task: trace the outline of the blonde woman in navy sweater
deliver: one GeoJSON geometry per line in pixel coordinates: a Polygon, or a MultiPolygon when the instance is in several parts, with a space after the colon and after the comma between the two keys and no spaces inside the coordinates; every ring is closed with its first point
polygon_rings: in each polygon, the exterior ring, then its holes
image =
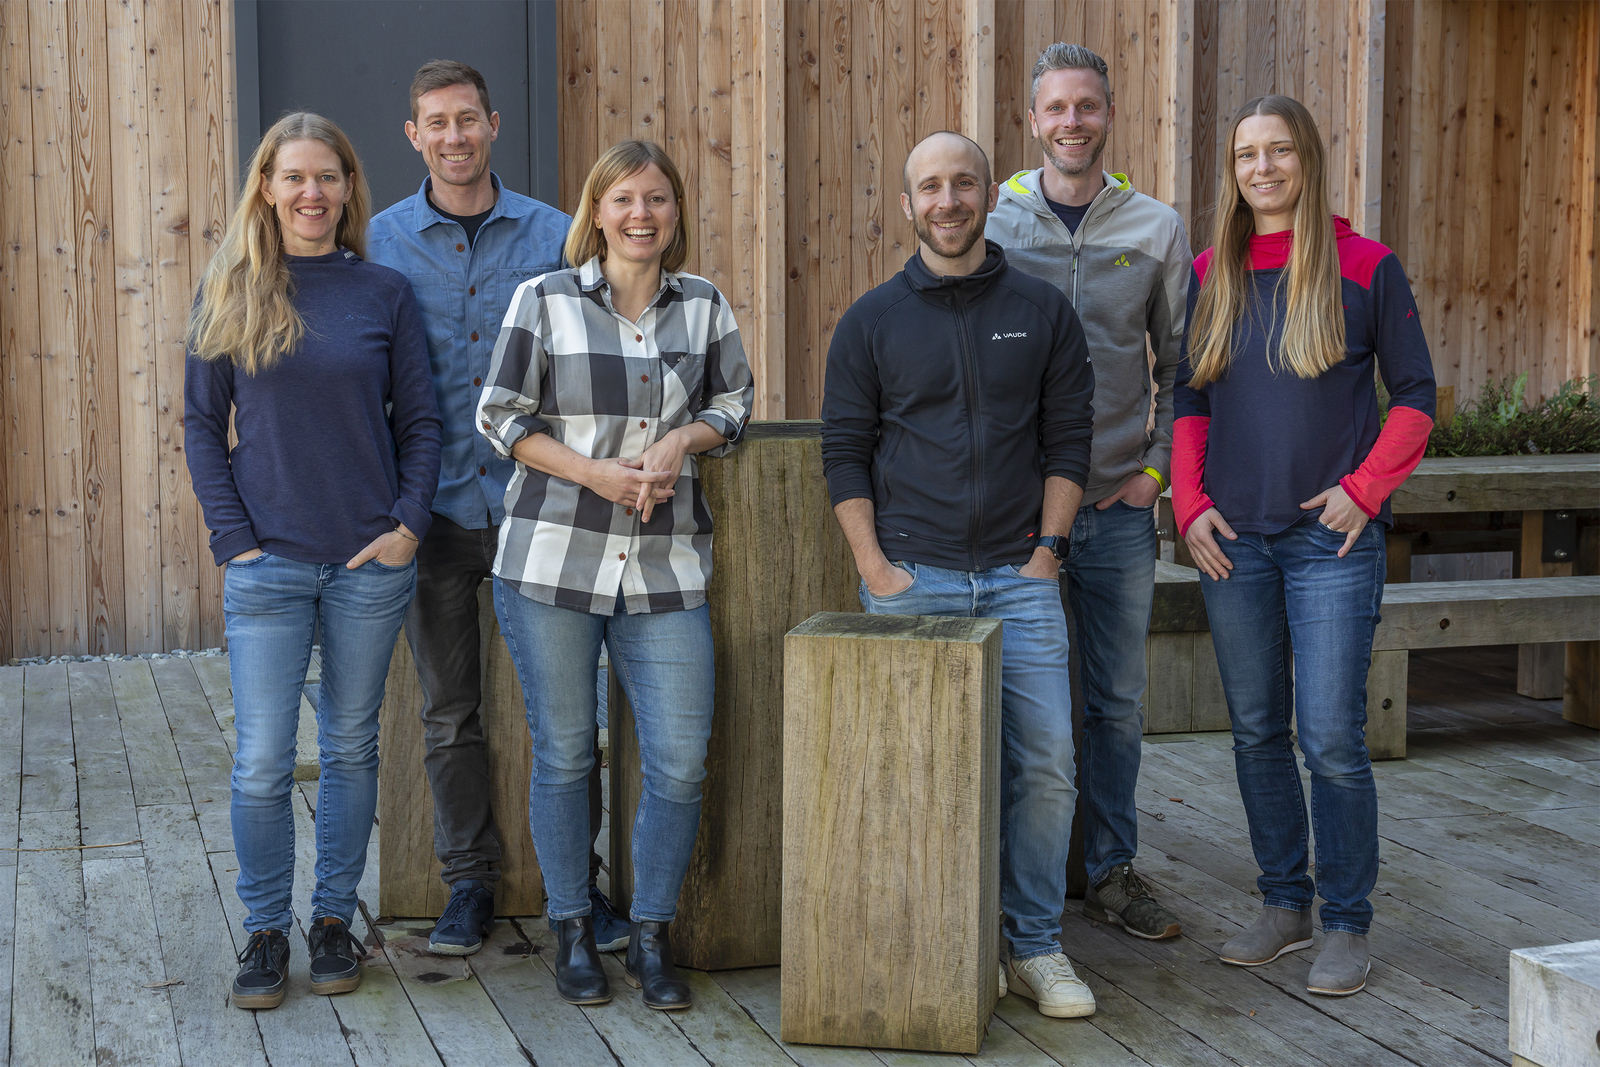
{"type": "Polygon", "coordinates": [[[296,112],[274,124],[254,154],[224,241],[209,266],[191,324],[185,379],[185,443],[193,486],[203,510],[216,563],[224,566],[224,609],[237,737],[231,788],[232,827],[248,943],[240,955],[231,1001],[241,1008],[275,1008],[285,996],[295,848],[291,794],[298,712],[314,633],[320,627],[322,673],[317,714],[321,770],[316,815],[316,863],[308,932],[311,990],[323,994],[347,992],[360,984],[362,947],[349,931],[376,807],[378,718],[388,663],[415,581],[414,553],[427,528],[439,467],[440,431],[421,320],[406,277],[361,259],[369,213],[367,186],[350,142],[332,122],[313,114],[296,112]],[[229,448],[230,413],[239,443],[229,448]]]}
{"type": "Polygon", "coordinates": [[[1393,253],[1330,214],[1323,144],[1307,109],[1288,97],[1270,95],[1248,102],[1233,119],[1212,244],[1195,262],[1186,341],[1175,394],[1173,489],[1177,522],[1198,567],[1232,724],[1236,770],[1265,902],[1259,918],[1222,948],[1223,962],[1255,967],[1312,944],[1311,904],[1320,893],[1324,945],[1306,980],[1311,993],[1346,996],[1363,989],[1369,967],[1367,938],[1378,866],[1376,791],[1365,741],[1365,681],[1385,577],[1384,529],[1393,524],[1387,498],[1421,460],[1432,425],[1435,390],[1431,362],[1406,276],[1393,253]],[[1296,732],[1312,782],[1309,826],[1291,733],[1296,732]],[[1374,368],[1392,396],[1389,417],[1380,429],[1374,368]],[[1309,830],[1316,834],[1316,879],[1308,873],[1309,830]]]}

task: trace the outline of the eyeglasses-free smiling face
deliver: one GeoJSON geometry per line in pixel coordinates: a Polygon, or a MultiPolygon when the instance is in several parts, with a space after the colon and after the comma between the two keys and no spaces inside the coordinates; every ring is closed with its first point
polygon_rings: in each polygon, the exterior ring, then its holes
{"type": "Polygon", "coordinates": [[[320,140],[302,139],[286,142],[277,151],[272,172],[263,185],[262,196],[275,211],[285,253],[298,256],[318,256],[334,251],[339,222],[351,191],[350,181],[336,152],[320,140]]]}
{"type": "Polygon", "coordinates": [[[596,226],[602,231],[607,247],[607,258],[643,264],[660,260],[676,234],[679,220],[679,208],[670,180],[656,164],[652,163],[618,181],[600,195],[596,205],[596,226]]]}
{"type": "Polygon", "coordinates": [[[1240,122],[1234,131],[1233,150],[1235,178],[1242,197],[1253,212],[1256,232],[1260,234],[1279,232],[1293,228],[1294,215],[1304,184],[1302,160],[1286,121],[1279,115],[1250,115],[1240,122]]]}
{"type": "Polygon", "coordinates": [[[904,174],[909,191],[901,195],[902,208],[923,247],[923,261],[937,273],[968,273],[983,261],[983,252],[973,252],[983,237],[987,216],[994,206],[999,190],[988,177],[988,168],[980,151],[965,138],[950,134],[934,134],[915,147],[907,160],[904,174]]]}
{"type": "Polygon", "coordinates": [[[481,98],[474,85],[462,83],[431,90],[417,97],[417,120],[406,122],[405,131],[414,147],[420,152],[435,183],[459,187],[487,186],[489,182],[490,146],[498,136],[499,113],[485,114],[481,98]]]}
{"type": "Polygon", "coordinates": [[[1090,69],[1072,68],[1045,72],[1040,78],[1038,95],[1028,113],[1031,131],[1051,166],[1064,176],[1073,177],[1095,171],[1105,147],[1114,111],[1107,99],[1104,82],[1100,74],[1090,69]]]}

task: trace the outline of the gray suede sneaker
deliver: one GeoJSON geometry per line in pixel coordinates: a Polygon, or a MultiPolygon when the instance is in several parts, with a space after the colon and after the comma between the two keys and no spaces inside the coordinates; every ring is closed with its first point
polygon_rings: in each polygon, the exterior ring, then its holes
{"type": "Polygon", "coordinates": [[[1311,993],[1329,996],[1347,996],[1363,990],[1370,967],[1367,936],[1338,930],[1327,932],[1323,949],[1310,969],[1306,989],[1311,993]]]}
{"type": "Polygon", "coordinates": [[[1160,940],[1177,936],[1181,931],[1180,923],[1175,915],[1156,901],[1146,885],[1129,864],[1116,866],[1098,885],[1090,887],[1086,893],[1083,912],[1091,920],[1116,924],[1134,936],[1151,940],[1160,940]]]}
{"type": "Polygon", "coordinates": [[[1256,921],[1225,944],[1219,955],[1223,962],[1239,966],[1257,966],[1272,962],[1285,953],[1312,946],[1312,919],[1309,911],[1297,911],[1265,905],[1256,921]]]}

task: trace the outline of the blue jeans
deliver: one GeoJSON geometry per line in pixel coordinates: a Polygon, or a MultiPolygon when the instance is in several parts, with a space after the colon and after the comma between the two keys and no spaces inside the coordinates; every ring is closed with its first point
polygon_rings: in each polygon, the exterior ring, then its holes
{"type": "Polygon", "coordinates": [[[291,799],[300,704],[315,628],[321,623],[322,671],[317,712],[320,770],[316,818],[316,885],[311,902],[312,920],[331,915],[350,923],[354,916],[376,808],[379,714],[387,671],[415,579],[414,563],[397,569],[372,561],[351,572],[341,564],[303,563],[267,554],[225,567],[223,602],[235,714],[236,748],[231,780],[231,820],[239,868],[237,892],[248,913],[245,930],[289,930],[293,921],[294,820],[291,799]]]}
{"type": "Polygon", "coordinates": [[[1370,896],[1378,871],[1377,798],[1366,740],[1366,679],[1385,578],[1385,543],[1382,525],[1369,522],[1344,560],[1335,556],[1346,536],[1310,520],[1273,535],[1241,533],[1236,541],[1217,540],[1234,567],[1225,581],[1200,577],[1233,729],[1236,772],[1260,875],[1257,885],[1269,906],[1305,912],[1320,891],[1323,929],[1366,934],[1372,918],[1370,896]],[[1311,780],[1311,830],[1315,833],[1316,879],[1309,877],[1306,806],[1290,730],[1295,729],[1311,780]]]}
{"type": "Polygon", "coordinates": [[[1147,680],[1145,649],[1152,608],[1157,547],[1152,508],[1138,508],[1118,501],[1103,511],[1088,505],[1079,509],[1072,528],[1066,565],[1068,600],[1076,628],[1084,722],[1079,783],[1083,797],[1085,864],[1090,885],[1098,884],[1116,867],[1133,860],[1137,850],[1136,784],[1140,765],[1143,728],[1142,700],[1147,680]]]}
{"type": "Polygon", "coordinates": [[[588,785],[595,758],[596,667],[602,642],[633,710],[642,769],[642,792],[632,835],[634,893],[629,914],[634,921],[671,922],[698,831],[705,758],[712,720],[714,681],[709,606],[683,611],[627,615],[619,598],[617,614],[606,616],[546,605],[526,597],[496,576],[494,587],[497,612],[524,694],[533,755],[529,794],[529,824],[549,899],[549,918],[557,921],[590,914],[589,863],[591,842],[588,785]]]}
{"type": "Polygon", "coordinates": [[[1057,580],[1024,577],[1009,565],[971,573],[896,560],[914,579],[905,591],[879,599],[861,588],[861,600],[867,613],[993,618],[1002,620],[1001,841],[1000,901],[1005,914],[1004,929],[1014,960],[1062,951],[1057,941],[1066,892],[1066,863],[1076,797],[1068,667],[1068,638],[1057,580]]]}

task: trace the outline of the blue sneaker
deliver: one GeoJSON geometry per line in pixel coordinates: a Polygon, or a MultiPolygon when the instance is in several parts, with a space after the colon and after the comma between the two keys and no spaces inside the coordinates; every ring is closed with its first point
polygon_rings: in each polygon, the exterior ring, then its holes
{"type": "MultiPolygon", "coordinates": [[[[630,941],[630,924],[627,918],[618,915],[610,900],[592,883],[589,888],[592,925],[597,951],[612,952],[626,949],[630,941]]],[[[557,928],[554,920],[547,920],[550,930],[555,933],[557,928]]]]}
{"type": "Polygon", "coordinates": [[[427,948],[434,954],[450,956],[465,956],[477,952],[482,946],[483,938],[492,926],[494,913],[494,889],[482,881],[471,879],[463,879],[453,884],[450,899],[442,915],[431,932],[427,948]]]}

